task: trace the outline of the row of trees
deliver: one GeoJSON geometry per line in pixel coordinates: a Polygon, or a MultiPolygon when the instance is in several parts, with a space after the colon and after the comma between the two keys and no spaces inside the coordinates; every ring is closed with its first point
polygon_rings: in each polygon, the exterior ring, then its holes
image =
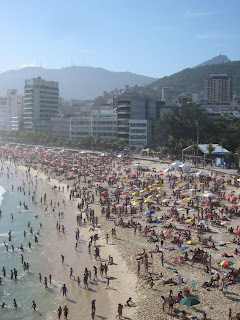
{"type": "Polygon", "coordinates": [[[231,154],[240,153],[240,119],[235,118],[228,114],[217,118],[215,122],[210,122],[207,118],[206,113],[197,105],[192,103],[184,105],[180,108],[174,107],[171,112],[166,113],[156,122],[155,133],[154,140],[165,147],[160,148],[166,153],[181,154],[182,149],[190,145],[194,145],[196,148],[197,138],[197,133],[199,143],[212,144],[217,143],[230,151],[231,154]]]}
{"type": "Polygon", "coordinates": [[[66,140],[62,138],[54,137],[49,134],[45,134],[37,132],[27,131],[1,131],[0,136],[6,141],[10,141],[18,143],[23,143],[35,145],[50,146],[78,149],[87,148],[85,149],[103,150],[107,150],[111,149],[115,151],[123,150],[126,146],[125,142],[121,140],[113,139],[103,139],[99,137],[94,137],[90,136],[79,139],[73,140],[66,140]]]}

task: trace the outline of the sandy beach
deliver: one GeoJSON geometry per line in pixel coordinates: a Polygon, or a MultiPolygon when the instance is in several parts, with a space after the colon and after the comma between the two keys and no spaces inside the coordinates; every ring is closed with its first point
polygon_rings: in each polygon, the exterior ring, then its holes
{"type": "MultiPolygon", "coordinates": [[[[56,168],[39,162],[36,156],[31,162],[31,175],[36,176],[54,187],[53,193],[57,199],[65,199],[64,217],[60,222],[66,227],[66,233],[56,232],[49,248],[50,256],[56,266],[54,277],[66,284],[69,292],[69,319],[76,319],[80,316],[85,319],[91,319],[91,300],[96,299],[96,313],[95,318],[108,319],[116,318],[119,302],[123,305],[123,319],[169,319],[173,317],[183,319],[182,310],[186,311],[186,319],[203,319],[204,311],[209,319],[229,319],[229,307],[234,317],[239,312],[240,292],[239,275],[232,276],[228,272],[240,269],[240,247],[237,234],[239,223],[239,184],[236,177],[212,173],[210,169],[204,171],[210,175],[197,177],[195,173],[182,174],[179,170],[164,172],[170,165],[162,163],[155,163],[145,160],[126,161],[126,159],[101,159],[93,155],[77,155],[81,161],[77,170],[63,169],[60,175],[56,168]],[[69,270],[72,266],[75,276],[79,275],[82,281],[85,266],[92,271],[95,264],[99,269],[101,260],[95,261],[93,246],[89,255],[88,244],[90,236],[96,233],[99,235],[98,245],[102,262],[108,261],[109,254],[113,257],[114,265],[108,265],[108,273],[110,289],[106,289],[106,278],[102,278],[97,284],[90,280],[89,291],[78,287],[77,282],[69,278],[69,270]],[[191,307],[180,304],[178,298],[181,290],[184,298],[185,293],[198,299],[199,304],[191,307]],[[98,217],[98,222],[85,216],[90,209],[94,210],[94,217],[98,217]],[[75,250],[75,230],[80,229],[80,240],[75,250]],[[76,218],[80,211],[85,219],[81,225],[77,225],[76,218]],[[129,296],[136,305],[132,307],[124,306],[129,296]],[[169,310],[168,300],[170,296],[174,298],[173,310],[169,310]],[[198,253],[197,248],[204,253],[204,259],[195,259],[198,253]],[[61,253],[65,256],[66,265],[62,266],[60,258],[61,253]],[[77,208],[83,197],[86,200],[82,209],[77,208]],[[230,261],[230,266],[221,266],[220,263],[226,260],[230,261]],[[162,296],[167,300],[164,311],[162,296]],[[208,193],[213,193],[212,197],[202,197],[208,193]],[[112,236],[112,229],[116,229],[116,236],[112,236]],[[149,209],[155,212],[144,215],[149,209]],[[77,198],[80,189],[82,195],[77,198]],[[225,290],[221,290],[223,281],[225,290]],[[93,194],[95,199],[91,201],[93,194]]],[[[17,167],[22,170],[26,170],[26,163],[22,161],[22,166],[17,167]]],[[[68,161],[67,155],[64,162],[68,161]]]]}

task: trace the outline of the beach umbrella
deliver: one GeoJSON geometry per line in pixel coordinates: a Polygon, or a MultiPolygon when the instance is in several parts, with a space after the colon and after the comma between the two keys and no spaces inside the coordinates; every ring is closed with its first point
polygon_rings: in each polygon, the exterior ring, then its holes
{"type": "Polygon", "coordinates": [[[195,305],[200,304],[200,302],[196,297],[192,296],[190,297],[186,297],[180,300],[180,303],[183,305],[191,306],[195,305]]]}
{"type": "Polygon", "coordinates": [[[209,217],[215,217],[215,214],[213,213],[207,213],[205,214],[209,217]]]}
{"type": "Polygon", "coordinates": [[[163,202],[165,203],[171,201],[171,199],[167,198],[162,201],[163,202]]]}
{"type": "Polygon", "coordinates": [[[198,243],[196,241],[190,240],[191,241],[187,241],[186,244],[192,245],[196,245],[198,243]]]}
{"type": "Polygon", "coordinates": [[[233,202],[237,201],[237,197],[232,197],[231,196],[230,201],[233,202]]]}
{"type": "Polygon", "coordinates": [[[174,232],[172,229],[168,229],[162,232],[165,234],[170,234],[174,232]]]}
{"type": "Polygon", "coordinates": [[[132,196],[138,196],[140,194],[138,192],[134,192],[133,191],[132,196]]]}
{"type": "Polygon", "coordinates": [[[181,252],[186,250],[190,247],[189,246],[185,246],[183,247],[182,247],[178,250],[181,252]]]}
{"type": "Polygon", "coordinates": [[[159,198],[163,196],[162,194],[158,194],[157,193],[156,198],[159,198]]]}
{"type": "Polygon", "coordinates": [[[174,217],[171,218],[167,221],[170,222],[178,219],[174,217]]]}
{"type": "Polygon", "coordinates": [[[234,230],[235,235],[240,237],[240,230],[236,230],[235,232],[234,230]]]}
{"type": "Polygon", "coordinates": [[[187,223],[195,223],[195,220],[193,219],[188,219],[184,221],[187,223]]]}
{"type": "Polygon", "coordinates": [[[226,260],[222,261],[219,265],[221,265],[223,267],[227,267],[234,264],[232,261],[228,260],[226,260]]]}
{"type": "Polygon", "coordinates": [[[224,196],[226,197],[224,198],[228,197],[232,197],[232,194],[228,194],[224,196]]]}
{"type": "Polygon", "coordinates": [[[143,214],[146,215],[150,215],[155,213],[155,211],[153,210],[148,210],[143,214]]]}

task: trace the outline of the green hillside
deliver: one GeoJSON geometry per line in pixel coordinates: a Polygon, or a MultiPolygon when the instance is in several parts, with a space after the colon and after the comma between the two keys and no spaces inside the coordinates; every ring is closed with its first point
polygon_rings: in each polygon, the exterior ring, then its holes
{"type": "Polygon", "coordinates": [[[184,92],[199,92],[204,90],[204,79],[208,76],[213,73],[223,73],[233,77],[233,91],[239,93],[240,91],[240,61],[211,65],[208,65],[195,68],[188,68],[183,70],[168,77],[164,77],[154,82],[149,85],[139,88],[139,93],[148,95],[155,98],[161,97],[161,91],[162,87],[168,86],[173,87],[176,94],[184,92]]]}

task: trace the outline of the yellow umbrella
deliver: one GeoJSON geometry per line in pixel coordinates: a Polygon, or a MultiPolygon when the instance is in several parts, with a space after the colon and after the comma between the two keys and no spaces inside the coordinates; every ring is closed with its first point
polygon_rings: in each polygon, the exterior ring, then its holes
{"type": "Polygon", "coordinates": [[[187,223],[194,223],[196,221],[192,219],[188,219],[184,221],[187,223]]]}
{"type": "Polygon", "coordinates": [[[196,245],[198,243],[196,241],[190,240],[191,241],[187,241],[186,244],[192,245],[196,245]]]}
{"type": "Polygon", "coordinates": [[[163,196],[162,194],[157,194],[156,197],[159,198],[163,196]]]}
{"type": "Polygon", "coordinates": [[[153,195],[149,195],[148,198],[149,199],[153,197],[153,195]]]}
{"type": "Polygon", "coordinates": [[[180,193],[186,193],[188,191],[186,190],[181,190],[180,193]]]}
{"type": "Polygon", "coordinates": [[[156,188],[151,188],[150,191],[156,191],[156,188]]]}
{"type": "Polygon", "coordinates": [[[132,196],[138,196],[140,194],[138,192],[134,192],[133,194],[132,192],[132,196]]]}
{"type": "Polygon", "coordinates": [[[148,199],[144,200],[144,203],[150,202],[151,200],[152,199],[148,199]]]}
{"type": "Polygon", "coordinates": [[[147,172],[146,177],[149,177],[152,176],[148,173],[147,172]]]}
{"type": "Polygon", "coordinates": [[[230,186],[230,184],[228,183],[224,183],[224,185],[230,186]]]}
{"type": "Polygon", "coordinates": [[[144,193],[148,191],[144,189],[140,191],[140,193],[144,193]]]}
{"type": "Polygon", "coordinates": [[[156,189],[160,190],[164,187],[159,187],[156,189]]]}
{"type": "Polygon", "coordinates": [[[127,182],[129,180],[127,179],[123,179],[123,182],[127,182]]]}

